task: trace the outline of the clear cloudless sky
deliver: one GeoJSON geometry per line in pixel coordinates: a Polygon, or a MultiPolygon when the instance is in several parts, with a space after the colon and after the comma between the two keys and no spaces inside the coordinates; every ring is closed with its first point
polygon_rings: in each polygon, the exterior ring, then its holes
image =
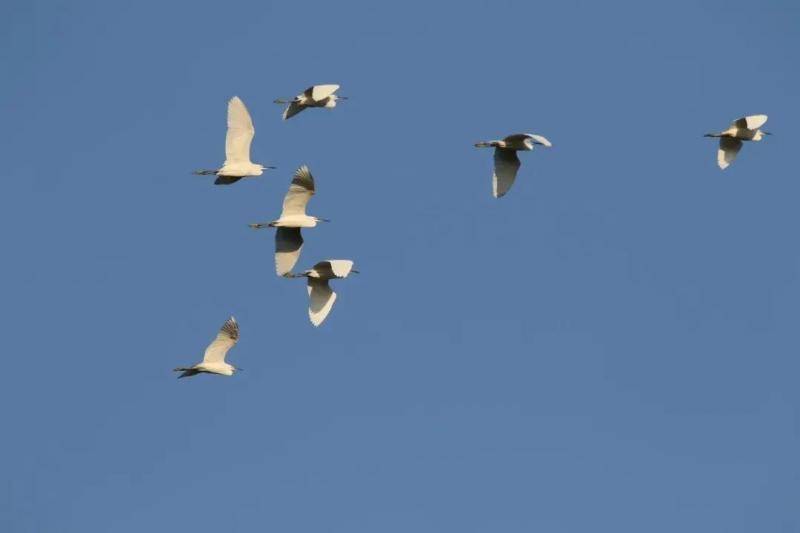
{"type": "Polygon", "coordinates": [[[0,4],[0,192],[2,368],[0,375],[0,530],[10,532],[268,531],[285,533],[794,532],[800,531],[800,208],[800,174],[797,169],[800,80],[800,6],[791,1],[676,1],[284,2],[41,1],[7,0],[0,4]],[[340,299],[319,330],[308,323],[305,283],[274,276],[272,230],[252,231],[247,223],[274,219],[295,167],[308,163],[318,182],[309,212],[333,221],[307,232],[300,267],[324,258],[353,258],[363,274],[335,283],[340,299]],[[221,188],[189,172],[222,163],[227,99],[235,94],[247,102],[256,126],[252,160],[280,167],[260,178],[221,188]],[[491,150],[473,148],[473,142],[523,131],[546,135],[554,147],[526,153],[515,187],[501,200],[491,198],[491,150]],[[242,335],[228,359],[246,370],[231,378],[204,376],[178,381],[171,368],[194,363],[230,313],[240,321],[242,335]],[[716,168],[716,141],[701,136],[745,114],[769,113],[767,141],[747,144],[728,171],[716,168]],[[339,83],[348,100],[334,110],[310,110],[285,123],[272,99],[293,95],[314,83],[339,83]]]}

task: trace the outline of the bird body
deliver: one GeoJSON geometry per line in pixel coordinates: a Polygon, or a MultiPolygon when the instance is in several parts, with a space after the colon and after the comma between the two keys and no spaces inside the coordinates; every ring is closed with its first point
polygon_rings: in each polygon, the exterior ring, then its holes
{"type": "Polygon", "coordinates": [[[305,228],[315,227],[321,219],[313,216],[305,215],[292,215],[290,216],[282,217],[277,220],[273,221],[268,224],[269,227],[282,227],[305,228]]]}
{"type": "Polygon", "coordinates": [[[300,228],[311,228],[316,226],[318,222],[328,220],[306,214],[306,207],[310,199],[315,193],[315,184],[313,176],[307,166],[303,164],[295,173],[284,200],[282,211],[279,218],[271,222],[250,224],[252,228],[257,229],[268,227],[273,227],[277,228],[275,239],[275,255],[276,273],[280,276],[285,276],[291,272],[298,260],[302,249],[303,240],[300,228]]]}
{"type": "Polygon", "coordinates": [[[768,118],[767,115],[753,115],[740,118],[736,120],[724,131],[717,133],[709,133],[704,136],[708,137],[719,138],[719,147],[717,155],[717,162],[719,167],[724,170],[734,161],[742,146],[742,141],[761,141],[765,135],[770,135],[770,133],[760,129],[766,122],[768,118]]]}
{"type": "Polygon", "coordinates": [[[178,378],[190,377],[200,373],[207,373],[231,376],[239,369],[225,361],[226,353],[238,342],[239,336],[239,327],[234,317],[230,317],[224,324],[215,338],[210,345],[206,348],[202,362],[190,367],[178,367],[173,370],[183,372],[178,378]]]}
{"type": "Polygon", "coordinates": [[[289,277],[307,277],[307,290],[309,297],[309,305],[308,312],[311,323],[317,327],[322,324],[330,312],[338,295],[330,288],[329,281],[333,279],[342,279],[348,277],[350,273],[360,273],[353,268],[354,262],[350,260],[325,260],[317,263],[310,269],[298,274],[290,274],[289,277]]]}
{"type": "Polygon", "coordinates": [[[337,101],[347,99],[334,93],[341,87],[337,84],[313,85],[291,100],[279,99],[275,100],[275,103],[282,104],[289,104],[284,111],[283,116],[283,120],[287,120],[305,109],[314,107],[333,108],[337,106],[337,101]]]}
{"type": "Polygon", "coordinates": [[[250,148],[255,132],[251,117],[245,105],[239,97],[234,96],[228,103],[228,109],[226,143],[226,158],[222,168],[215,170],[204,170],[196,171],[195,174],[202,175],[217,175],[216,185],[225,185],[233,183],[243,178],[262,175],[264,170],[274,168],[251,162],[250,157],[250,148]]]}
{"type": "Polygon", "coordinates": [[[547,147],[553,146],[544,136],[527,133],[511,134],[500,140],[481,141],[475,144],[476,147],[494,147],[493,196],[497,198],[504,196],[513,184],[521,164],[516,151],[532,151],[536,144],[547,147]]]}

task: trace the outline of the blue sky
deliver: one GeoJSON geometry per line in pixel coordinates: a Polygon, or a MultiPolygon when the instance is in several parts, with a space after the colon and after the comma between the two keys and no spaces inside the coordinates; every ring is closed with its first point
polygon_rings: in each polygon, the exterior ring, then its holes
{"type": "Polygon", "coordinates": [[[0,207],[5,372],[1,372],[0,530],[14,532],[256,531],[369,533],[446,532],[794,532],[800,530],[800,387],[800,251],[796,141],[800,7],[794,2],[467,2],[337,3],[301,2],[11,2],[0,4],[0,148],[5,182],[0,207]],[[245,226],[277,215],[293,169],[305,162],[315,174],[318,192],[310,212],[333,221],[307,233],[302,265],[324,258],[354,258],[362,274],[336,284],[340,297],[327,323],[315,330],[307,321],[304,282],[274,277],[271,233],[245,226]],[[222,163],[226,100],[243,97],[256,123],[253,160],[280,167],[266,176],[222,189],[189,172],[222,163]],[[501,201],[491,198],[491,152],[471,143],[522,130],[546,135],[554,148],[527,153],[515,187],[501,201]],[[229,359],[246,370],[230,379],[205,376],[177,382],[171,368],[195,362],[229,313],[239,318],[243,336],[229,359]],[[701,135],[755,112],[770,114],[768,141],[747,146],[724,174],[715,165],[715,142],[701,135]],[[291,95],[314,83],[340,83],[349,100],[332,112],[313,109],[283,124],[273,98],[291,95]]]}

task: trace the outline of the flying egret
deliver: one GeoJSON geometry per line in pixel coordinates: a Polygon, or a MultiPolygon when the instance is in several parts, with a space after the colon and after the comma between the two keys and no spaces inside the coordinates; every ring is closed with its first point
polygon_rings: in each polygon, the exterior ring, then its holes
{"type": "Polygon", "coordinates": [[[222,167],[217,170],[198,170],[193,174],[202,175],[216,175],[217,179],[213,182],[218,185],[226,185],[234,183],[245,177],[260,176],[265,169],[274,169],[275,167],[250,162],[250,151],[251,143],[255,134],[253,123],[247,108],[238,96],[234,96],[228,104],[226,144],[225,148],[226,154],[226,159],[222,167]]]}
{"type": "Polygon", "coordinates": [[[345,100],[348,98],[334,94],[341,87],[336,84],[327,84],[325,85],[315,85],[310,87],[300,94],[295,97],[291,100],[283,99],[277,99],[273,101],[278,104],[289,104],[283,113],[283,120],[287,120],[307,108],[314,107],[334,108],[337,104],[337,100],[345,100]]]}
{"type": "Polygon", "coordinates": [[[235,319],[232,315],[223,325],[216,337],[206,349],[204,354],[203,361],[191,367],[179,367],[174,369],[174,371],[183,373],[178,378],[190,377],[200,373],[208,373],[228,376],[232,376],[234,372],[241,369],[225,362],[225,357],[227,353],[237,342],[239,338],[239,328],[235,319]]]}
{"type": "Polygon", "coordinates": [[[306,206],[315,192],[314,178],[305,164],[298,168],[293,177],[288,191],[284,198],[282,210],[279,219],[268,223],[254,223],[249,226],[255,229],[270,227],[277,228],[275,239],[275,259],[276,271],[279,276],[283,276],[291,272],[299,258],[303,243],[301,228],[311,228],[316,226],[319,221],[328,222],[329,220],[311,216],[306,214],[306,206]]]}
{"type": "Polygon", "coordinates": [[[544,137],[528,133],[510,135],[501,140],[482,141],[475,144],[476,147],[495,147],[494,158],[493,183],[493,197],[498,198],[504,196],[513,184],[521,163],[516,152],[521,150],[528,151],[532,150],[536,144],[551,148],[551,142],[544,137]]]}
{"type": "Polygon", "coordinates": [[[317,263],[310,269],[298,274],[289,274],[288,277],[307,277],[307,289],[309,296],[309,317],[312,324],[317,327],[326,319],[338,295],[329,287],[329,280],[346,278],[351,273],[360,273],[353,268],[354,262],[350,260],[325,260],[317,263]]]}
{"type": "Polygon", "coordinates": [[[719,167],[724,170],[733,162],[742,146],[742,141],[761,141],[764,135],[771,135],[771,133],[758,129],[767,122],[767,115],[753,115],[740,118],[731,123],[727,130],[717,133],[713,133],[705,134],[705,137],[710,137],[719,138],[719,147],[717,155],[717,162],[719,167]]]}

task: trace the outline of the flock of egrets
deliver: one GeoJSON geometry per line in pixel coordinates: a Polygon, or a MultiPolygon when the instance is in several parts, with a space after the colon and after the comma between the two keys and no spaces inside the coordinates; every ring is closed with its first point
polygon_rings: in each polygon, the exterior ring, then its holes
{"type": "MultiPolygon", "coordinates": [[[[301,228],[314,228],[317,223],[328,220],[306,214],[307,203],[315,193],[314,178],[307,166],[303,165],[296,170],[284,199],[281,213],[278,219],[270,222],[249,224],[254,229],[275,227],[275,262],[277,275],[284,278],[307,277],[307,290],[309,298],[308,314],[312,324],[317,327],[327,318],[337,297],[329,284],[329,280],[346,278],[351,273],[358,273],[352,260],[331,259],[318,262],[310,269],[295,274],[293,270],[299,259],[303,243],[301,228]]],[[[199,175],[216,175],[216,185],[230,185],[244,178],[259,176],[267,169],[275,168],[250,161],[250,148],[255,132],[250,114],[241,99],[235,96],[228,103],[226,146],[226,159],[220,169],[195,171],[199,175]]],[[[543,136],[527,133],[511,134],[500,140],[477,142],[475,147],[495,147],[492,191],[495,198],[504,196],[513,185],[521,164],[516,152],[533,150],[536,145],[551,147],[550,141],[543,136]]],[[[232,376],[238,368],[225,361],[226,354],[239,340],[239,327],[234,317],[229,317],[205,352],[202,362],[192,366],[175,368],[185,377],[206,373],[232,376]]],[[[759,141],[769,133],[760,129],[767,121],[767,115],[753,115],[738,119],[722,132],[705,134],[719,139],[717,164],[723,170],[731,164],[741,149],[743,141],[759,141]]],[[[275,103],[288,105],[282,114],[286,121],[308,107],[332,108],[347,97],[336,95],[339,84],[314,85],[290,100],[276,99],[275,103]]]]}

